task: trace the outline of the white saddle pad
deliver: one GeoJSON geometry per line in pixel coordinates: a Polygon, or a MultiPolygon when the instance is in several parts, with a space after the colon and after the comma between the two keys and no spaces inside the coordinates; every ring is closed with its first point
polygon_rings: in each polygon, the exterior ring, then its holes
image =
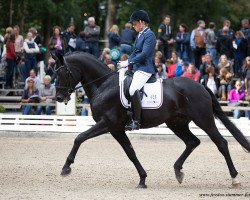
{"type": "MultiPolygon", "coordinates": [[[[146,83],[144,86],[144,92],[142,101],[141,101],[143,110],[144,109],[157,109],[161,107],[163,100],[163,90],[162,79],[156,79],[158,80],[154,83],[146,83]]],[[[119,78],[120,94],[120,98],[122,105],[126,108],[130,107],[130,104],[126,98],[124,94],[124,85],[123,80],[126,78],[124,70],[120,70],[119,73],[119,78]]]]}

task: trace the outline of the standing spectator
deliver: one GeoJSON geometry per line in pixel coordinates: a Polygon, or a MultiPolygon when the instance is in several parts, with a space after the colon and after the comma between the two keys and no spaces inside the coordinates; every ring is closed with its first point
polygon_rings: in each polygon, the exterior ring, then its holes
{"type": "Polygon", "coordinates": [[[75,51],[76,43],[76,36],[74,32],[75,28],[75,26],[71,23],[70,23],[67,28],[63,33],[63,37],[65,38],[67,46],[66,52],[71,52],[75,51]]]}
{"type": "Polygon", "coordinates": [[[125,54],[130,55],[132,52],[132,46],[134,42],[136,35],[135,37],[135,33],[132,29],[132,24],[130,23],[126,23],[125,26],[125,30],[124,28],[121,32],[120,41],[120,49],[121,55],[125,54]]]}
{"type": "Polygon", "coordinates": [[[249,56],[250,56],[250,31],[249,20],[247,19],[243,19],[241,22],[242,26],[241,30],[243,33],[247,41],[247,50],[246,55],[249,56]]]}
{"type": "MultiPolygon", "coordinates": [[[[237,80],[235,84],[235,89],[233,89],[231,90],[229,99],[230,103],[227,105],[232,106],[238,106],[240,105],[240,101],[243,100],[244,100],[245,94],[245,92],[243,88],[242,89],[242,85],[241,80],[237,80]]],[[[239,119],[241,114],[239,110],[234,110],[234,117],[235,119],[239,119]]]]}
{"type": "Polygon", "coordinates": [[[85,35],[84,31],[81,31],[76,39],[76,50],[79,51],[86,52],[88,48],[86,44],[85,35]]]}
{"type": "Polygon", "coordinates": [[[218,37],[216,47],[217,52],[221,55],[225,54],[229,60],[233,59],[233,37],[229,31],[231,30],[227,27],[229,26],[224,26],[221,32],[218,37]]]}
{"type": "Polygon", "coordinates": [[[247,56],[243,65],[243,78],[245,86],[245,89],[250,92],[250,56],[248,56],[248,58],[247,56]]]}
{"type": "Polygon", "coordinates": [[[206,31],[205,44],[206,42],[206,52],[210,54],[212,59],[212,62],[216,65],[218,64],[217,53],[216,49],[217,37],[215,33],[215,30],[216,26],[214,22],[210,22],[209,24],[209,28],[206,31]]]}
{"type": "Polygon", "coordinates": [[[215,95],[219,94],[218,93],[218,90],[220,85],[220,81],[218,77],[218,74],[215,73],[215,68],[213,66],[209,66],[206,70],[206,74],[204,76],[204,80],[203,84],[209,88],[214,94],[215,95]]]}
{"type": "Polygon", "coordinates": [[[223,31],[224,27],[228,27],[228,34],[232,41],[235,37],[235,32],[231,29],[230,28],[231,24],[230,20],[226,20],[228,19],[224,20],[223,24],[223,28],[217,31],[219,32],[217,33],[218,37],[219,37],[223,34],[224,30],[223,31]]]}
{"type": "Polygon", "coordinates": [[[38,64],[41,60],[42,62],[44,58],[43,59],[43,54],[40,50],[40,49],[42,46],[42,37],[41,37],[39,33],[38,35],[37,29],[33,27],[32,26],[29,30],[29,32],[31,32],[33,36],[34,41],[37,45],[39,49],[39,53],[36,54],[36,59],[38,64]]]}
{"type": "Polygon", "coordinates": [[[25,78],[27,78],[31,69],[34,69],[36,73],[38,72],[37,65],[36,54],[39,53],[39,49],[37,45],[34,41],[33,36],[31,32],[28,32],[27,34],[27,38],[25,39],[23,47],[24,47],[25,65],[25,78]]]}
{"type": "Polygon", "coordinates": [[[14,70],[16,66],[16,61],[15,44],[15,35],[12,33],[7,37],[6,42],[6,60],[7,64],[6,71],[6,89],[14,87],[13,86],[13,76],[14,70]]]}
{"type": "Polygon", "coordinates": [[[233,41],[234,53],[234,74],[236,78],[237,78],[241,77],[242,73],[242,69],[241,69],[243,64],[243,60],[244,60],[246,56],[247,46],[247,42],[242,31],[237,31],[235,35],[236,37],[237,38],[233,41]]]}
{"type": "Polygon", "coordinates": [[[30,69],[29,76],[25,81],[25,85],[29,84],[28,83],[28,80],[33,79],[35,87],[38,89],[41,87],[41,83],[39,77],[36,76],[36,73],[34,69],[32,69],[31,71],[30,69]]]}
{"type": "MultiPolygon", "coordinates": [[[[50,103],[55,100],[56,91],[55,86],[51,84],[51,77],[48,75],[47,75],[43,78],[44,82],[44,85],[40,87],[39,92],[39,96],[41,100],[41,102],[50,103]]],[[[46,115],[51,115],[51,110],[52,106],[48,105],[45,106],[45,111],[46,115]]],[[[39,105],[37,108],[36,114],[38,115],[42,115],[41,114],[43,108],[44,107],[39,105]]]]}
{"type": "Polygon", "coordinates": [[[170,24],[171,20],[169,15],[165,15],[163,21],[160,25],[158,29],[158,50],[162,52],[162,53],[165,58],[165,59],[169,59],[171,55],[171,49],[174,42],[173,38],[173,34],[171,25],[170,24]]]}
{"type": "Polygon", "coordinates": [[[89,47],[88,53],[92,54],[98,58],[99,56],[99,43],[100,27],[95,24],[95,18],[93,17],[89,17],[88,20],[88,25],[84,30],[87,44],[89,47]]]}
{"type": "Polygon", "coordinates": [[[200,77],[200,73],[198,69],[196,69],[193,63],[190,63],[187,69],[182,76],[188,78],[189,78],[197,82],[199,82],[200,77]]]}
{"type": "Polygon", "coordinates": [[[16,25],[15,27],[14,25],[13,32],[15,35],[15,50],[17,58],[17,64],[20,61],[21,55],[23,48],[23,44],[24,40],[22,35],[19,34],[20,30],[18,25],[16,25]]]}
{"type": "Polygon", "coordinates": [[[4,38],[4,42],[5,44],[7,40],[10,35],[13,34],[13,28],[12,27],[8,27],[7,26],[6,31],[4,38]]]}
{"type": "Polygon", "coordinates": [[[199,69],[199,68],[201,64],[201,56],[204,55],[205,55],[206,51],[205,36],[206,35],[205,30],[205,22],[202,20],[200,20],[196,23],[198,24],[198,28],[194,29],[191,34],[190,43],[193,53],[194,57],[195,67],[199,69]]]}
{"type": "Polygon", "coordinates": [[[190,35],[187,31],[187,26],[184,24],[180,24],[179,27],[179,31],[176,36],[176,37],[177,51],[180,57],[183,61],[187,61],[189,62],[191,61],[190,56],[190,35]]]}
{"type": "Polygon", "coordinates": [[[60,34],[61,32],[61,28],[58,26],[54,26],[53,31],[53,35],[50,39],[49,44],[49,48],[51,52],[51,53],[64,55],[66,53],[67,43],[65,38],[60,34]]]}
{"type": "Polygon", "coordinates": [[[108,32],[109,48],[110,49],[112,50],[114,48],[118,49],[119,47],[120,42],[119,29],[117,25],[113,25],[110,29],[109,34],[108,32]]]}
{"type": "MultiPolygon", "coordinates": [[[[24,103],[38,103],[39,101],[39,92],[35,86],[34,81],[32,78],[28,78],[27,81],[27,85],[25,87],[22,97],[21,102],[24,103]]],[[[24,105],[23,108],[23,115],[29,115],[31,111],[32,107],[32,105],[24,105]]]]}

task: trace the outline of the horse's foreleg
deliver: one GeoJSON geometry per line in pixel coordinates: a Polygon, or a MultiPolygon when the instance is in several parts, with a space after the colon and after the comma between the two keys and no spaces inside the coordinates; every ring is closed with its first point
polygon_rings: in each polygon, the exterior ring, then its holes
{"type": "Polygon", "coordinates": [[[177,181],[181,184],[183,180],[184,176],[184,174],[182,171],[182,167],[185,161],[195,148],[200,144],[200,140],[194,135],[192,133],[189,129],[188,125],[168,125],[169,128],[181,139],[182,139],[186,146],[186,148],[179,158],[177,160],[174,165],[174,168],[177,181]]]}
{"type": "Polygon", "coordinates": [[[103,134],[108,132],[109,131],[104,120],[102,120],[100,121],[92,127],[86,131],[78,135],[75,140],[74,143],[73,147],[69,155],[66,160],[66,162],[63,167],[62,170],[61,175],[66,176],[64,175],[68,175],[71,171],[70,165],[75,162],[74,161],[75,157],[80,146],[83,142],[89,139],[103,134]]]}
{"type": "Polygon", "coordinates": [[[142,166],[137,158],[137,157],[129,139],[125,133],[124,130],[123,132],[115,133],[110,132],[113,136],[118,142],[122,147],[125,152],[130,160],[132,161],[136,168],[139,174],[140,178],[139,185],[136,187],[139,188],[147,188],[146,184],[145,186],[145,181],[147,176],[146,172],[142,166]]]}

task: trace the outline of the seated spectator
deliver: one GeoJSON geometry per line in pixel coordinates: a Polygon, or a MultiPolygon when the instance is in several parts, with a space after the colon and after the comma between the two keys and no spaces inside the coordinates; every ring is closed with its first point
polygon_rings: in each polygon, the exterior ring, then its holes
{"type": "MultiPolygon", "coordinates": [[[[227,105],[232,106],[238,106],[240,105],[240,101],[243,100],[244,100],[245,92],[243,88],[242,89],[242,85],[241,80],[237,80],[235,84],[235,89],[233,89],[230,91],[230,95],[229,99],[230,103],[227,105]]],[[[239,119],[241,114],[240,111],[241,110],[234,110],[234,117],[235,119],[239,119]]]]}
{"type": "Polygon", "coordinates": [[[247,56],[243,65],[243,76],[245,87],[246,90],[249,91],[250,91],[250,56],[248,56],[248,58],[247,56]]]}
{"type": "Polygon", "coordinates": [[[129,56],[126,54],[122,54],[120,58],[120,61],[124,61],[128,59],[129,56]]]}
{"type": "Polygon", "coordinates": [[[216,95],[218,94],[218,90],[220,85],[220,78],[219,80],[217,73],[216,75],[215,70],[213,66],[211,66],[206,69],[206,74],[204,76],[204,80],[203,84],[206,86],[216,95]]]}
{"type": "Polygon", "coordinates": [[[31,70],[30,71],[30,75],[25,81],[25,85],[27,85],[29,79],[32,78],[34,81],[35,86],[38,90],[41,86],[41,83],[39,77],[36,76],[36,73],[34,69],[33,69],[31,70]]]}
{"type": "MultiPolygon", "coordinates": [[[[39,96],[41,100],[41,102],[50,103],[51,103],[55,100],[56,90],[55,86],[51,84],[51,77],[48,75],[47,75],[42,79],[44,80],[44,84],[39,90],[39,96]]],[[[45,111],[46,115],[51,115],[51,110],[52,106],[48,105],[44,106],[40,106],[40,104],[37,108],[36,114],[39,115],[41,115],[42,109],[45,108],[45,111]]]]}
{"type": "Polygon", "coordinates": [[[162,63],[159,57],[155,56],[155,65],[157,69],[156,77],[159,78],[166,79],[167,77],[166,67],[165,64],[162,63]]]}
{"type": "Polygon", "coordinates": [[[23,44],[24,51],[25,63],[25,79],[27,78],[31,69],[34,69],[37,74],[38,70],[37,65],[36,54],[40,51],[37,44],[34,41],[33,36],[34,35],[30,32],[27,33],[27,38],[25,40],[23,44]]]}
{"type": "Polygon", "coordinates": [[[228,71],[226,67],[222,67],[224,68],[220,69],[219,74],[220,72],[219,76],[220,82],[220,89],[219,87],[220,92],[221,100],[224,101],[228,99],[229,99],[229,94],[232,88],[232,79],[233,77],[231,73],[229,72],[228,71]]]}
{"type": "MultiPolygon", "coordinates": [[[[25,87],[22,97],[21,102],[24,103],[38,103],[39,101],[39,92],[36,87],[32,78],[28,78],[27,81],[27,85],[25,87]]],[[[31,111],[32,107],[32,105],[24,105],[23,108],[23,115],[29,115],[31,111]]],[[[34,108],[36,108],[35,106],[34,108]]]]}
{"type": "Polygon", "coordinates": [[[75,50],[78,51],[86,52],[88,48],[88,45],[87,47],[85,39],[85,35],[84,31],[81,31],[76,39],[76,46],[75,50]]]}
{"type": "Polygon", "coordinates": [[[180,64],[182,61],[179,57],[177,53],[178,52],[172,51],[170,61],[171,59],[174,63],[175,64],[180,64]]]}
{"type": "Polygon", "coordinates": [[[175,73],[175,77],[179,77],[183,75],[184,71],[185,73],[189,65],[189,63],[188,62],[184,62],[182,63],[177,65],[175,73]]]}
{"type": "Polygon", "coordinates": [[[115,64],[112,60],[111,56],[107,54],[105,57],[104,64],[108,65],[107,66],[111,64],[115,65],[115,64]]]}
{"type": "Polygon", "coordinates": [[[168,78],[171,78],[175,77],[175,73],[177,65],[178,64],[174,63],[174,61],[170,59],[166,60],[166,64],[165,62],[167,70],[168,78]]]}
{"type": "Polygon", "coordinates": [[[105,60],[106,55],[110,55],[110,49],[108,48],[104,48],[99,58],[99,61],[100,59],[103,63],[105,60]]]}
{"type": "Polygon", "coordinates": [[[155,56],[156,57],[158,57],[162,63],[165,63],[166,62],[165,58],[162,53],[161,51],[156,51],[155,56]]]}
{"type": "Polygon", "coordinates": [[[214,64],[212,62],[212,58],[210,54],[206,54],[204,60],[205,58],[205,62],[201,64],[200,69],[200,76],[201,82],[203,78],[204,80],[204,75],[206,74],[207,68],[212,66],[214,69],[216,74],[217,72],[218,74],[218,71],[214,64]]]}
{"type": "Polygon", "coordinates": [[[200,77],[200,73],[198,69],[196,69],[193,63],[190,63],[186,71],[182,76],[188,78],[189,78],[197,82],[199,82],[200,77]]]}
{"type": "Polygon", "coordinates": [[[120,42],[119,29],[117,25],[113,25],[110,29],[109,33],[108,34],[109,45],[109,49],[113,49],[114,48],[118,49],[120,44],[120,42]]]}
{"type": "Polygon", "coordinates": [[[233,63],[229,60],[228,59],[226,55],[221,55],[220,60],[219,58],[218,69],[219,70],[225,67],[225,69],[233,75],[233,63]]]}

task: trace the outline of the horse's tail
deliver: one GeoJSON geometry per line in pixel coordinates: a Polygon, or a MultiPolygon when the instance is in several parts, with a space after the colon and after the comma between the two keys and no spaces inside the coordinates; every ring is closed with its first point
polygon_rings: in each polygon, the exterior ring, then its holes
{"type": "Polygon", "coordinates": [[[225,126],[230,132],[233,136],[242,146],[243,147],[250,153],[250,144],[248,140],[247,140],[243,134],[230,120],[224,112],[221,107],[218,101],[213,93],[209,88],[205,86],[205,88],[209,93],[212,99],[213,110],[215,117],[219,118],[225,126]]]}

